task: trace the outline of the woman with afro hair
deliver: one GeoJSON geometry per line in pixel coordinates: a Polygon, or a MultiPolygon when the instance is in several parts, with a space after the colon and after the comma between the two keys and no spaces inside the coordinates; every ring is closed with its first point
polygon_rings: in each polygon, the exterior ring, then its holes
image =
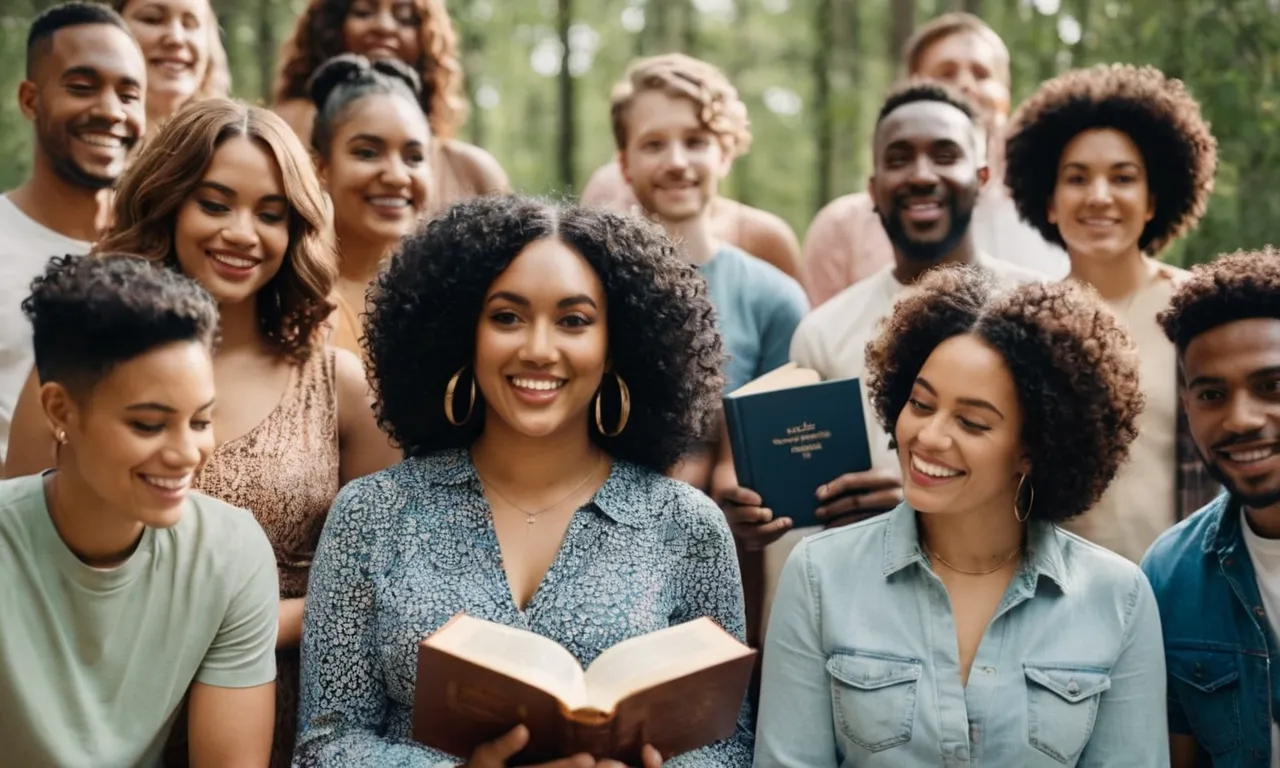
{"type": "Polygon", "coordinates": [[[904,481],[904,503],[885,515],[803,539],[784,567],[766,638],[756,764],[760,768],[883,768],[932,765],[1069,766],[1159,768],[1169,766],[1161,628],[1152,590],[1137,565],[1060,529],[1056,524],[1083,513],[1099,498],[1126,458],[1142,403],[1134,347],[1114,316],[1085,288],[1066,282],[1007,288],[973,266],[935,269],[898,303],[868,350],[868,383],[877,417],[893,438],[904,481]]]}
{"type": "Polygon", "coordinates": [[[1141,362],[1139,378],[1147,403],[1129,462],[1096,507],[1069,527],[1074,531],[1137,562],[1161,532],[1198,508],[1217,492],[1196,455],[1179,408],[1175,349],[1162,333],[1156,318],[1187,273],[1156,260],[1169,244],[1192,229],[1204,214],[1212,188],[1216,162],[1216,142],[1196,103],[1182,83],[1150,67],[1102,65],[1050,79],[1017,110],[1007,142],[1006,182],[1022,217],[1038,229],[1046,240],[1064,246],[1071,261],[1070,279],[1093,286],[1124,324],[1137,345],[1141,362]]]}
{"type": "Polygon", "coordinates": [[[429,160],[433,178],[430,199],[431,211],[440,211],[460,199],[509,190],[509,179],[495,158],[482,148],[457,140],[456,135],[466,116],[466,102],[462,92],[462,73],[455,32],[444,0],[310,0],[298,19],[294,31],[282,47],[274,94],[275,110],[286,120],[305,144],[309,144],[317,108],[310,90],[311,79],[327,60],[344,53],[360,55],[372,60],[398,59],[417,73],[422,83],[418,100],[432,132],[429,160]]]}
{"type": "MultiPolygon", "coordinates": [[[[520,728],[468,755],[448,756],[409,741],[418,643],[459,612],[541,634],[567,647],[583,666],[622,640],[707,616],[741,639],[745,622],[741,580],[732,536],[721,509],[692,487],[664,476],[713,426],[722,384],[722,351],[705,283],[660,230],[636,218],[512,196],[459,202],[406,241],[371,287],[364,329],[378,421],[405,451],[405,462],[348,486],[331,508],[314,565],[304,635],[304,690],[296,765],[454,765],[501,765],[539,735],[520,728]]],[[[747,768],[753,755],[749,709],[745,701],[736,732],[728,739],[673,759],[671,766],[747,768]]],[[[564,766],[597,766],[590,756],[558,755],[564,766]]],[[[661,762],[655,750],[646,749],[644,768],[661,762]]]]}

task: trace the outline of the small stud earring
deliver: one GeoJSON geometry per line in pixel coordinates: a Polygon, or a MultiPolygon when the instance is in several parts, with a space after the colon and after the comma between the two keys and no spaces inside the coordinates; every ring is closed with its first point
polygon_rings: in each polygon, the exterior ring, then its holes
{"type": "Polygon", "coordinates": [[[55,434],[55,438],[57,442],[61,445],[65,445],[67,443],[67,439],[66,430],[59,428],[55,434]]]}

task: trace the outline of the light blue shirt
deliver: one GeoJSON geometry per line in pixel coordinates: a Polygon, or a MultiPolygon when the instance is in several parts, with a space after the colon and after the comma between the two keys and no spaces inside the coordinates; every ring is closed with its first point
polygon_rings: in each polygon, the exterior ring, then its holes
{"type": "Polygon", "coordinates": [[[1151,768],[1169,766],[1161,627],[1152,589],[1135,564],[1045,522],[1032,522],[1025,555],[980,643],[966,687],[962,686],[955,626],[949,596],[918,544],[916,513],[904,503],[887,515],[804,539],[789,557],[780,581],[767,634],[755,766],[798,768],[1032,768],[1069,766],[1151,768]]]}
{"type": "Polygon", "coordinates": [[[809,307],[805,293],[799,283],[772,265],[726,243],[721,246],[712,259],[698,268],[708,285],[708,293],[717,314],[717,322],[727,360],[725,367],[725,391],[729,392],[789,362],[792,336],[809,307]]]}

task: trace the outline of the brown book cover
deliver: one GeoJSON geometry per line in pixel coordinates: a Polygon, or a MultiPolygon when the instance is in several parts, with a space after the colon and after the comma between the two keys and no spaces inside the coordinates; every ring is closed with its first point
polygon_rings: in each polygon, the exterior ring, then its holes
{"type": "Polygon", "coordinates": [[[521,723],[529,729],[530,742],[510,764],[525,765],[546,762],[582,752],[639,766],[643,745],[652,744],[666,759],[732,736],[757,654],[707,617],[627,640],[603,652],[584,672],[573,655],[554,641],[534,633],[459,614],[420,644],[413,716],[412,739],[466,760],[478,745],[499,737],[521,723]]]}

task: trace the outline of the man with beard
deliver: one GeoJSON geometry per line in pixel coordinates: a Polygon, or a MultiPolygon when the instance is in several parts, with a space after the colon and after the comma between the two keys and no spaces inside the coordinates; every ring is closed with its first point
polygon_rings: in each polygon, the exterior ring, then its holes
{"type": "MultiPolygon", "coordinates": [[[[682,54],[667,54],[634,61],[612,95],[611,114],[620,168],[642,210],[638,212],[663,226],[683,257],[698,268],[706,280],[727,357],[725,370],[726,392],[787,363],[792,334],[809,305],[798,282],[772,266],[717,238],[711,209],[718,196],[718,184],[728,171],[733,158],[747,149],[751,139],[745,106],[723,74],[711,65],[682,54]]],[[[713,444],[704,455],[683,465],[677,476],[706,490],[716,448],[713,444]]]]}
{"type": "Polygon", "coordinates": [[[52,7],[35,19],[28,33],[26,75],[17,92],[20,108],[35,130],[35,147],[31,175],[17,188],[0,198],[0,463],[2,467],[13,408],[27,374],[33,366],[30,326],[21,313],[20,302],[29,292],[31,282],[53,255],[88,253],[92,241],[107,222],[113,185],[124,171],[130,152],[143,135],[145,123],[145,59],[122,18],[108,7],[94,3],[73,1],[52,7]]]}
{"type": "MultiPolygon", "coordinates": [[[[969,13],[951,12],[935,18],[918,28],[904,46],[900,64],[904,75],[937,81],[960,90],[970,101],[985,132],[986,163],[994,183],[985,184],[975,206],[971,228],[978,247],[991,256],[1043,273],[1048,277],[1065,277],[1070,264],[1060,247],[1047,243],[1037,230],[1019,219],[1017,210],[1002,184],[1005,124],[1009,116],[1011,79],[1008,47],[987,23],[969,13]]],[[[805,234],[800,278],[815,309],[845,288],[871,275],[892,260],[892,245],[874,209],[874,203],[864,191],[836,198],[818,212],[805,234]]]]}
{"type": "MultiPolygon", "coordinates": [[[[894,263],[848,288],[813,311],[801,323],[792,341],[791,358],[800,366],[816,370],[825,380],[865,377],[865,347],[875,336],[880,320],[890,314],[895,300],[927,271],[941,264],[979,264],[1006,278],[1022,281],[1038,280],[1041,276],[978,251],[969,225],[979,194],[988,177],[981,129],[975,122],[975,110],[963,96],[938,83],[913,82],[891,93],[880,110],[874,136],[874,168],[867,190],[893,246],[894,263]]],[[[899,463],[888,436],[875,421],[866,386],[862,387],[863,405],[873,467],[870,471],[845,474],[815,490],[816,514],[830,526],[853,522],[891,509],[902,500],[899,463]]],[[[722,493],[732,528],[748,549],[759,549],[787,535],[780,544],[765,550],[765,613],[767,617],[773,587],[789,553],[802,536],[819,529],[794,530],[790,518],[774,518],[754,491],[735,487],[722,493]]]]}
{"type": "Polygon", "coordinates": [[[1235,254],[1196,268],[1189,279],[1177,288],[1159,320],[1167,337],[1176,345],[1180,366],[1179,385],[1192,437],[1209,471],[1228,491],[1160,536],[1141,562],[1157,597],[1165,639],[1172,765],[1177,768],[1212,765],[1216,768],[1275,768],[1280,765],[1280,732],[1275,721],[1280,690],[1280,270],[1280,251],[1269,248],[1259,252],[1235,254]]]}

